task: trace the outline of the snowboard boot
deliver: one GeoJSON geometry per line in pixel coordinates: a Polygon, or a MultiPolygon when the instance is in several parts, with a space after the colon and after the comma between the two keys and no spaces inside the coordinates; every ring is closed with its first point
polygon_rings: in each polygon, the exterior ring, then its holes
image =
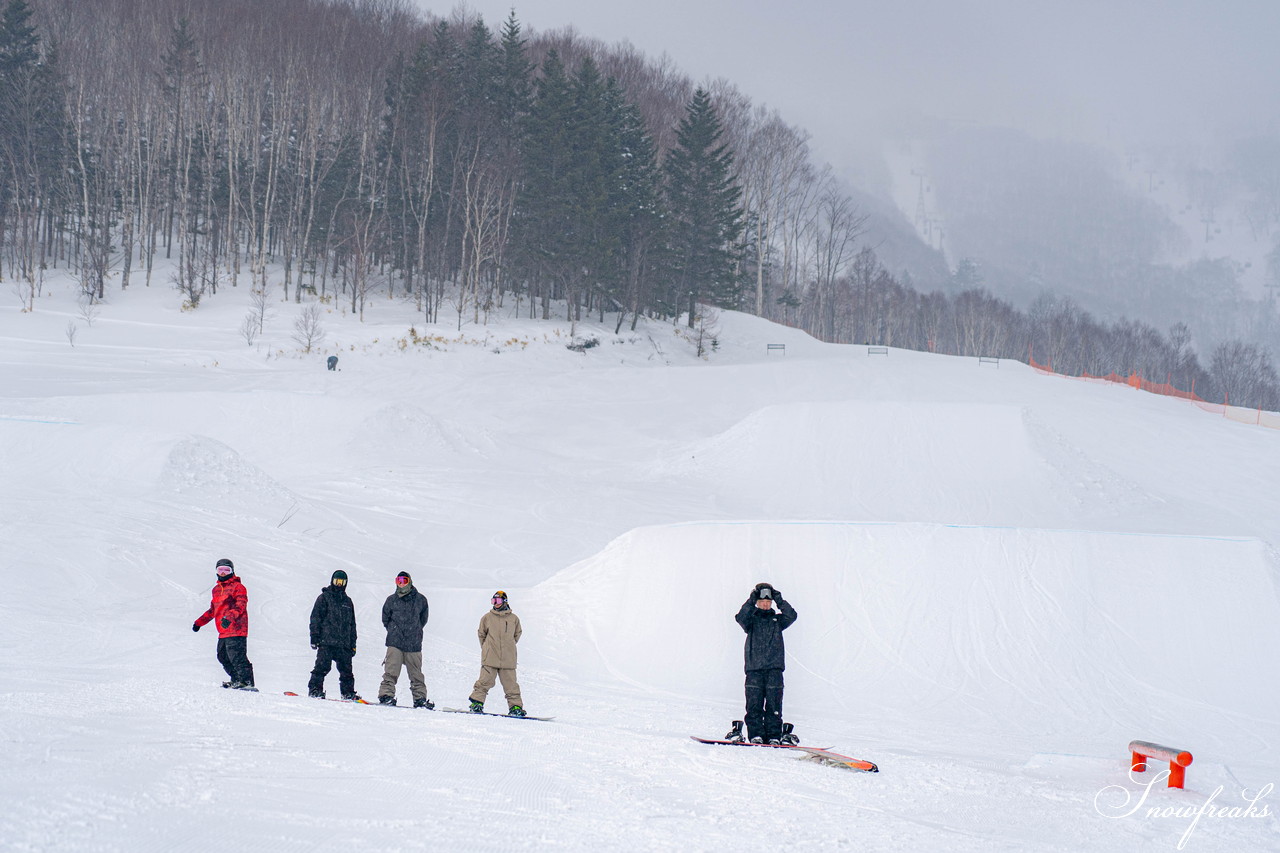
{"type": "Polygon", "coordinates": [[[394,696],[380,695],[378,699],[379,704],[383,705],[394,706],[396,705],[396,700],[394,696]]]}
{"type": "Polygon", "coordinates": [[[759,736],[754,736],[750,738],[749,742],[753,744],[763,744],[764,742],[763,738],[759,736]]]}
{"type": "Polygon", "coordinates": [[[526,717],[527,715],[522,706],[518,705],[514,705],[509,708],[508,715],[514,717],[526,717]]]}
{"type": "Polygon", "coordinates": [[[473,700],[471,700],[468,710],[473,713],[483,713],[484,707],[484,703],[473,700]]]}
{"type": "Polygon", "coordinates": [[[348,701],[353,701],[358,702],[362,701],[361,697],[356,693],[354,692],[342,693],[342,699],[348,701]]]}
{"type": "Polygon", "coordinates": [[[780,739],[776,738],[770,738],[765,741],[766,745],[776,746],[781,745],[780,739]]]}
{"type": "Polygon", "coordinates": [[[731,730],[725,736],[724,740],[734,743],[740,743],[744,741],[743,728],[743,721],[735,720],[732,724],[731,730]]]}
{"type": "Polygon", "coordinates": [[[799,744],[799,738],[793,733],[793,724],[789,723],[783,723],[783,733],[780,741],[782,745],[794,746],[799,744]]]}
{"type": "Polygon", "coordinates": [[[325,699],[326,696],[323,690],[311,690],[308,694],[309,698],[321,699],[325,699]]]}
{"type": "Polygon", "coordinates": [[[428,710],[432,710],[436,707],[434,703],[425,698],[415,699],[413,703],[413,708],[424,708],[428,710]]]}

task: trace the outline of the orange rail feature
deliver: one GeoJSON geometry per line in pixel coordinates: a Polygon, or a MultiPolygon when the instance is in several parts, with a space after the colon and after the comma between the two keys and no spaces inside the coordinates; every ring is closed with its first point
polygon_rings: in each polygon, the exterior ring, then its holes
{"type": "Polygon", "coordinates": [[[1184,788],[1185,768],[1192,763],[1193,757],[1190,752],[1135,739],[1128,744],[1131,755],[1131,771],[1143,773],[1146,769],[1147,759],[1154,759],[1169,762],[1168,788],[1184,788]]]}

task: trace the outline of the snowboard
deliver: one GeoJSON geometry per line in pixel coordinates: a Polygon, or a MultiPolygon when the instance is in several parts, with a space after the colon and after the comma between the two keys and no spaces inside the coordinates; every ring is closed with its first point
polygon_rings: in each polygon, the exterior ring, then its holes
{"type": "Polygon", "coordinates": [[[382,707],[400,708],[401,709],[412,710],[429,711],[438,710],[434,706],[430,708],[422,707],[416,707],[411,704],[405,704],[385,705],[378,701],[375,700],[367,702],[367,704],[382,707]]]}
{"type": "Polygon", "coordinates": [[[874,763],[832,752],[829,748],[815,747],[803,745],[773,744],[758,744],[747,741],[732,741],[720,739],[706,739],[692,736],[691,739],[704,744],[769,748],[773,749],[794,750],[806,753],[805,758],[831,766],[842,767],[863,772],[880,772],[874,763]]]}
{"type": "MultiPolygon", "coordinates": [[[[377,704],[375,703],[371,703],[363,699],[346,699],[330,697],[323,697],[325,701],[345,702],[359,704],[377,704]]],[[[289,696],[302,696],[302,694],[285,690],[284,695],[289,696]]]]}
{"type": "Polygon", "coordinates": [[[515,717],[508,714],[503,714],[488,712],[473,712],[467,709],[455,708],[437,708],[443,712],[465,714],[476,716],[489,716],[516,719],[544,721],[550,721],[556,719],[553,717],[545,717],[529,715],[522,717],[515,717]]]}

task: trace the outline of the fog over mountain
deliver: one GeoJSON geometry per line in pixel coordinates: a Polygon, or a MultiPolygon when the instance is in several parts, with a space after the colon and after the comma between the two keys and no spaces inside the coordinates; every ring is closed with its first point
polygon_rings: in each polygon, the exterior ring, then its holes
{"type": "MultiPolygon", "coordinates": [[[[894,271],[906,271],[923,290],[979,285],[1025,309],[1038,297],[1072,300],[1104,319],[1126,316],[1164,328],[1180,320],[1193,323],[1201,352],[1234,335],[1260,341],[1277,352],[1274,314],[1255,310],[1280,286],[1280,59],[1271,42],[1280,30],[1280,4],[1250,0],[1129,0],[1062,3],[1051,0],[905,0],[889,4],[801,1],[784,13],[760,0],[692,4],[667,0],[619,6],[576,0],[538,0],[513,9],[532,34],[565,30],[609,44],[629,43],[656,61],[665,59],[694,80],[725,80],[812,134],[811,149],[849,182],[852,196],[871,217],[867,237],[894,271]],[[938,280],[943,265],[954,271],[968,258],[978,278],[938,280]],[[939,254],[933,259],[908,246],[912,233],[939,254]]],[[[429,14],[468,11],[495,25],[513,11],[512,3],[482,0],[451,9],[415,0],[429,14]]]]}
{"type": "MultiPolygon", "coordinates": [[[[725,77],[813,132],[816,151],[855,175],[864,166],[859,155],[879,140],[918,132],[934,122],[1007,126],[1036,135],[1125,146],[1176,141],[1205,144],[1278,129],[1280,102],[1274,96],[1280,63],[1272,42],[1280,27],[1280,5],[1256,0],[1085,0],[1068,4],[1046,0],[906,0],[889,4],[801,0],[784,11],[762,0],[690,3],[667,0],[621,5],[575,0],[536,0],[526,3],[475,0],[464,6],[494,25],[514,10],[524,25],[541,32],[571,26],[584,35],[610,42],[628,41],[654,58],[667,54],[694,79],[725,77]]],[[[440,16],[451,10],[445,4],[416,0],[423,10],[440,16]]]]}

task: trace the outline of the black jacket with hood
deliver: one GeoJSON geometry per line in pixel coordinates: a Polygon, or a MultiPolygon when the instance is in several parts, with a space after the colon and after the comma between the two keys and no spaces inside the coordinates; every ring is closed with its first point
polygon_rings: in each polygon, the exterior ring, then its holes
{"type": "Polygon", "coordinates": [[[770,669],[785,670],[785,650],[782,632],[797,620],[797,614],[793,607],[774,592],[773,599],[776,609],[763,610],[757,607],[758,593],[754,592],[742,606],[735,618],[746,634],[744,654],[746,672],[770,669]]]}
{"type": "Polygon", "coordinates": [[[357,644],[357,629],[353,603],[345,589],[330,585],[323,588],[312,609],[310,620],[310,640],[312,645],[333,646],[346,649],[355,649],[357,644]]]}

